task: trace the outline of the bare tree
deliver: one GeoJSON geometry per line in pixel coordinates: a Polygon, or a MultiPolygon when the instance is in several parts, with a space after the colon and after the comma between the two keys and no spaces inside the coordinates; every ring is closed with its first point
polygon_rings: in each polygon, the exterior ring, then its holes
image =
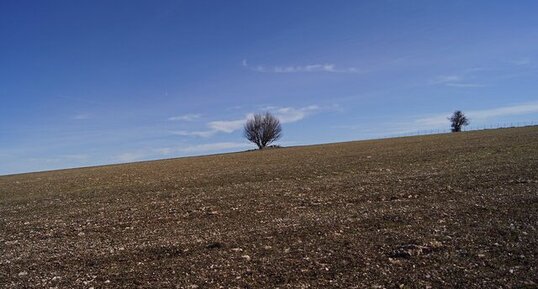
{"type": "Polygon", "coordinates": [[[244,136],[250,141],[256,144],[259,149],[263,149],[269,144],[277,140],[281,137],[282,133],[281,125],[279,120],[274,116],[268,112],[262,114],[255,114],[252,118],[248,119],[244,127],[244,136]]]}
{"type": "Polygon", "coordinates": [[[450,120],[451,124],[452,132],[460,132],[463,126],[466,126],[470,124],[469,120],[462,111],[458,110],[453,113],[451,117],[447,119],[450,120]]]}

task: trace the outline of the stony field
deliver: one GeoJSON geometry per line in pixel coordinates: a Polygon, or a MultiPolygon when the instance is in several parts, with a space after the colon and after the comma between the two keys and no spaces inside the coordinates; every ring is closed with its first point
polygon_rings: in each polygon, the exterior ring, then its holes
{"type": "Polygon", "coordinates": [[[538,127],[517,128],[277,149],[8,176],[0,177],[0,287],[11,288],[389,288],[538,288],[538,127]]]}

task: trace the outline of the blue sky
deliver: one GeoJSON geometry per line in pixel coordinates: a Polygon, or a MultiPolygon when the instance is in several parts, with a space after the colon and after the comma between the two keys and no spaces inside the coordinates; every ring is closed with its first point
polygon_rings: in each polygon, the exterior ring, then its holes
{"type": "Polygon", "coordinates": [[[310,144],[384,137],[420,130],[448,128],[447,116],[457,108],[467,112],[473,126],[538,120],[538,1],[198,1],[4,1],[0,1],[0,175],[13,173],[253,149],[241,136],[242,124],[249,113],[269,110],[282,119],[284,136],[279,143],[286,145],[310,144]]]}

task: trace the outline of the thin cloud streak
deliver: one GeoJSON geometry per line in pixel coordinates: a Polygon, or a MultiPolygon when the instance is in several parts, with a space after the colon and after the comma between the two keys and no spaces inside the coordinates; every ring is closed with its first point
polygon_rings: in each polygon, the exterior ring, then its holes
{"type": "Polygon", "coordinates": [[[431,82],[435,85],[441,85],[450,87],[465,88],[485,87],[485,85],[466,81],[466,78],[462,75],[441,75],[443,76],[439,76],[431,82]]]}
{"type": "Polygon", "coordinates": [[[281,66],[266,66],[262,65],[250,66],[245,58],[242,62],[242,66],[253,71],[265,73],[310,73],[315,72],[338,73],[356,73],[360,72],[357,68],[353,67],[343,68],[339,68],[334,64],[313,64],[303,65],[281,66]]]}
{"type": "MultiPolygon", "coordinates": [[[[485,120],[497,117],[511,116],[518,115],[522,115],[534,113],[538,113],[538,103],[534,102],[525,104],[515,105],[500,107],[492,109],[480,110],[468,111],[464,111],[467,116],[472,120],[485,120]]],[[[417,124],[428,126],[432,126],[447,125],[447,117],[451,114],[449,113],[423,118],[420,118],[414,121],[417,124]]]]}
{"type": "Polygon", "coordinates": [[[209,137],[215,134],[218,131],[188,131],[183,130],[179,131],[171,131],[171,134],[181,136],[190,136],[205,137],[209,137]]]}
{"type": "Polygon", "coordinates": [[[480,87],[484,87],[486,86],[482,84],[472,83],[447,83],[446,86],[452,87],[467,88],[480,87]]]}
{"type": "Polygon", "coordinates": [[[320,107],[316,105],[311,105],[309,106],[300,108],[286,107],[280,107],[282,108],[275,107],[271,108],[270,106],[267,110],[272,111],[275,115],[283,124],[287,123],[291,123],[302,120],[309,115],[316,112],[316,111],[320,110],[320,107]]]}
{"type": "Polygon", "coordinates": [[[534,113],[538,113],[538,103],[530,103],[526,104],[501,107],[493,109],[486,110],[472,111],[469,112],[469,116],[476,118],[484,119],[503,116],[517,115],[521,115],[534,113]]]}
{"type": "MultiPolygon", "coordinates": [[[[173,131],[172,134],[183,136],[210,137],[218,133],[232,133],[243,128],[244,125],[247,120],[253,117],[254,113],[247,113],[244,118],[232,120],[222,120],[212,121],[207,123],[208,130],[202,131],[173,131]]],[[[322,109],[316,105],[310,105],[302,108],[286,107],[265,107],[264,110],[272,112],[283,124],[297,122],[322,109]]]]}
{"type": "MultiPolygon", "coordinates": [[[[411,133],[416,133],[423,130],[448,130],[450,123],[448,119],[452,112],[446,112],[432,115],[425,117],[415,117],[409,116],[406,121],[392,122],[379,122],[371,128],[367,125],[361,124],[341,125],[333,127],[337,129],[353,130],[362,135],[362,139],[368,139],[399,135],[411,133]]],[[[497,117],[502,117],[533,114],[538,113],[538,102],[531,102],[522,104],[512,105],[494,108],[493,109],[475,110],[464,111],[471,121],[471,126],[474,121],[483,123],[491,120],[497,117]]]]}
{"type": "Polygon", "coordinates": [[[185,121],[189,122],[194,121],[200,118],[201,116],[201,114],[184,114],[186,115],[182,115],[170,117],[167,119],[170,121],[185,121]]]}
{"type": "Polygon", "coordinates": [[[218,132],[231,133],[242,128],[246,120],[252,116],[252,114],[248,114],[244,119],[233,120],[227,121],[222,120],[218,121],[213,121],[208,123],[208,127],[213,131],[218,132]]]}

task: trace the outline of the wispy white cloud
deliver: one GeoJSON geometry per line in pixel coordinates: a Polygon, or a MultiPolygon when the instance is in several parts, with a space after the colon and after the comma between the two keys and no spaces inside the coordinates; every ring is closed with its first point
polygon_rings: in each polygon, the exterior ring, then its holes
{"type": "Polygon", "coordinates": [[[205,137],[209,137],[218,132],[213,130],[199,131],[191,131],[181,130],[179,131],[171,131],[171,134],[175,135],[184,136],[190,136],[205,137]]]}
{"type": "Polygon", "coordinates": [[[496,117],[516,115],[522,115],[534,113],[538,113],[538,102],[533,102],[535,103],[530,103],[501,107],[493,109],[473,111],[469,111],[469,116],[478,119],[486,119],[496,117]]]}
{"type": "MultiPolygon", "coordinates": [[[[467,116],[472,120],[486,120],[497,117],[531,114],[534,113],[538,113],[538,102],[529,103],[516,105],[505,106],[491,109],[482,110],[478,110],[464,111],[467,116]]],[[[430,127],[443,125],[447,125],[447,117],[451,114],[450,113],[445,113],[422,118],[416,119],[415,123],[421,126],[430,126],[430,127]]]]}
{"type": "Polygon", "coordinates": [[[201,114],[184,114],[186,115],[173,116],[168,118],[169,121],[194,121],[200,118],[201,116],[201,114]]]}
{"type": "Polygon", "coordinates": [[[320,107],[316,105],[312,105],[300,108],[286,107],[282,107],[268,108],[268,110],[273,112],[278,119],[283,123],[291,123],[302,120],[309,115],[316,112],[320,110],[320,107]]]}
{"type": "Polygon", "coordinates": [[[441,84],[449,83],[458,82],[463,80],[463,77],[460,75],[443,75],[437,77],[435,82],[441,84]]]}
{"type": "Polygon", "coordinates": [[[242,66],[251,70],[259,72],[280,73],[299,73],[316,72],[339,73],[355,73],[360,72],[357,68],[353,67],[343,68],[339,68],[334,64],[328,64],[330,63],[322,64],[294,65],[288,66],[269,66],[259,65],[251,66],[245,58],[242,62],[242,66]]]}
{"type": "MultiPolygon", "coordinates": [[[[170,133],[177,135],[185,136],[208,137],[218,133],[231,133],[236,131],[242,129],[246,121],[252,117],[254,113],[247,113],[244,118],[229,120],[219,120],[208,122],[207,125],[208,129],[200,131],[187,131],[183,130],[179,131],[173,131],[170,133]]],[[[288,107],[276,107],[272,106],[266,107],[263,110],[272,112],[283,124],[297,122],[314,113],[323,109],[316,105],[312,105],[300,108],[288,107]]]]}
{"type": "Polygon", "coordinates": [[[413,123],[419,126],[417,127],[432,127],[436,126],[445,125],[447,122],[447,117],[449,117],[450,113],[446,113],[446,114],[430,116],[417,119],[413,123]]]}
{"type": "Polygon", "coordinates": [[[187,131],[185,130],[175,131],[170,132],[175,135],[185,136],[189,136],[204,137],[204,138],[212,136],[217,133],[231,133],[240,129],[241,129],[246,121],[250,116],[250,114],[244,118],[235,120],[224,120],[212,121],[207,124],[208,129],[199,131],[187,131]]]}
{"type": "Polygon", "coordinates": [[[250,118],[252,114],[248,114],[245,118],[241,119],[233,120],[225,120],[213,121],[208,123],[208,127],[212,130],[218,132],[230,133],[240,129],[242,128],[244,124],[246,119],[250,118]]]}
{"type": "Polygon", "coordinates": [[[462,74],[463,75],[444,75],[436,77],[433,81],[434,86],[435,85],[442,85],[452,87],[466,88],[479,87],[484,87],[485,85],[477,83],[471,82],[462,74]]]}
{"type": "MultiPolygon", "coordinates": [[[[408,116],[399,121],[389,121],[385,122],[381,121],[378,122],[374,120],[376,124],[366,123],[344,125],[334,126],[338,129],[353,130],[358,132],[355,134],[360,136],[364,139],[399,136],[409,134],[416,134],[419,132],[448,132],[450,125],[448,118],[453,112],[440,113],[423,116],[408,116]]],[[[464,110],[464,112],[471,121],[471,126],[475,125],[479,127],[485,124],[491,124],[501,120],[495,118],[523,115],[538,114],[538,102],[525,103],[505,106],[490,109],[476,110],[464,110]]]]}
{"type": "Polygon", "coordinates": [[[485,85],[476,83],[447,83],[444,85],[452,87],[466,88],[481,87],[485,87],[485,85]]]}

